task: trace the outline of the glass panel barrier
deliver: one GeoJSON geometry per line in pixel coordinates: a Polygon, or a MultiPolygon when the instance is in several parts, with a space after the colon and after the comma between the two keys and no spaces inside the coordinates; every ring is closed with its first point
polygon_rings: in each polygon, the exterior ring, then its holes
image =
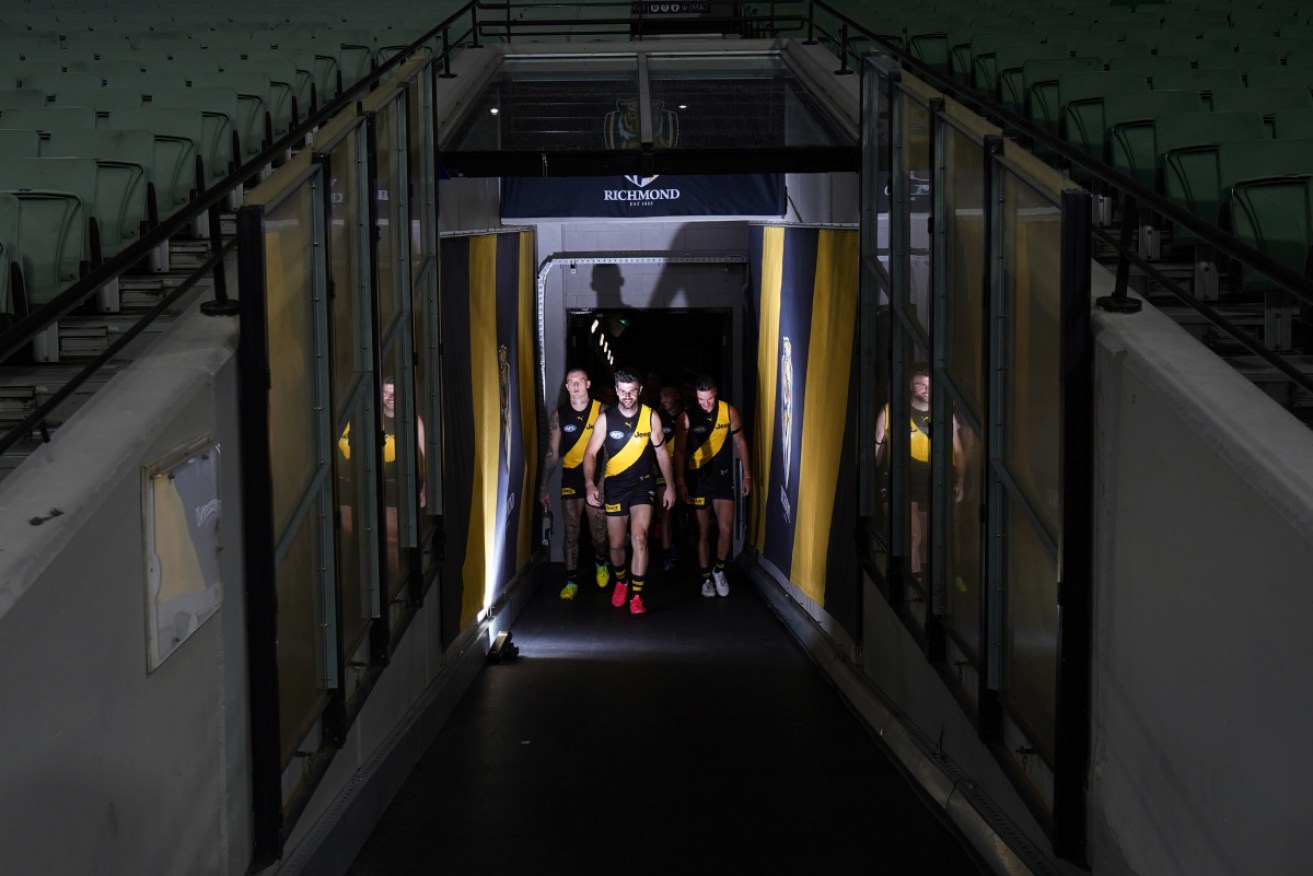
{"type": "Polygon", "coordinates": [[[933,205],[931,138],[931,117],[929,109],[917,99],[912,99],[904,90],[904,99],[897,101],[897,111],[900,115],[899,126],[903,136],[902,165],[897,171],[904,174],[903,187],[907,203],[904,218],[908,255],[908,291],[909,305],[922,331],[929,333],[931,299],[929,222],[933,205]]]}
{"type": "Polygon", "coordinates": [[[1059,383],[1061,338],[1060,319],[1061,212],[1051,198],[1014,174],[1007,175],[1004,187],[1005,232],[1004,289],[1009,337],[1006,372],[1012,378],[1006,394],[1007,445],[1004,465],[1043,522],[1049,538],[1055,540],[1060,529],[1061,489],[1059,465],[1061,400],[1059,383]]]}
{"type": "Polygon", "coordinates": [[[329,217],[330,269],[334,290],[332,306],[334,417],[340,420],[351,403],[351,396],[363,376],[370,370],[370,324],[366,307],[370,294],[367,240],[368,207],[362,136],[364,123],[358,123],[349,133],[329,150],[330,190],[329,217]]]}
{"type": "Polygon", "coordinates": [[[375,165],[377,174],[374,194],[377,206],[376,229],[378,295],[377,308],[380,335],[385,336],[389,333],[401,309],[399,299],[402,292],[403,276],[399,235],[408,227],[408,221],[403,221],[400,210],[405,198],[402,189],[401,164],[403,143],[399,142],[401,117],[404,112],[403,104],[398,100],[388,102],[379,108],[373,122],[375,165]]]}
{"type": "MultiPolygon", "coordinates": [[[[984,320],[987,268],[987,157],[996,146],[1000,131],[948,102],[938,120],[939,159],[943,169],[936,255],[937,307],[934,317],[939,368],[934,377],[936,383],[933,404],[946,406],[951,415],[935,434],[952,445],[941,450],[937,464],[944,480],[943,503],[934,510],[942,516],[935,524],[935,593],[943,596],[935,602],[945,629],[955,642],[954,655],[942,657],[956,663],[961,678],[962,661],[982,669],[981,632],[984,586],[984,532],[983,513],[985,451],[980,429],[985,413],[985,376],[988,372],[984,320]]],[[[963,689],[974,701],[976,692],[963,689]]]]}
{"type": "MultiPolygon", "coordinates": [[[[1088,251],[1070,242],[1089,215],[1087,194],[1002,136],[1001,132],[878,56],[864,58],[862,399],[876,414],[869,480],[871,500],[863,505],[875,550],[869,567],[877,579],[885,520],[889,527],[887,600],[986,738],[1009,741],[995,750],[1034,813],[1068,844],[1084,830],[1079,801],[1088,761],[1088,743],[1081,741],[1081,704],[1088,697],[1088,617],[1079,610],[1089,574],[1089,523],[1074,516],[1081,503],[1062,496],[1086,496],[1090,473],[1074,442],[1088,439],[1090,401],[1079,387],[1079,363],[1088,361],[1088,251]],[[1037,753],[1054,781],[1036,783],[1026,768],[1026,753],[1037,753]],[[887,155],[891,190],[884,198],[879,176],[887,155]],[[1059,556],[1077,558],[1064,572],[1060,611],[1059,556]],[[1055,804],[1063,788],[1068,800],[1063,814],[1055,804]],[[933,427],[922,435],[918,417],[933,427]]],[[[882,633],[877,623],[864,636],[882,633]]]]}
{"type": "MultiPolygon", "coordinates": [[[[420,511],[418,515],[418,544],[422,547],[431,545],[437,525],[436,510],[430,507],[430,499],[437,499],[436,480],[426,460],[440,458],[432,451],[434,438],[439,431],[437,388],[438,356],[435,167],[432,127],[432,70],[426,68],[411,81],[407,90],[408,110],[408,167],[412,280],[410,308],[414,334],[411,347],[415,351],[414,390],[416,421],[423,438],[418,445],[417,474],[420,511]]],[[[426,549],[421,556],[423,581],[428,582],[435,559],[433,551],[426,549]]]]}
{"type": "Polygon", "coordinates": [[[945,208],[946,262],[944,266],[947,302],[945,367],[974,415],[973,419],[979,423],[984,411],[984,376],[986,372],[983,329],[985,278],[985,152],[978,138],[951,124],[944,123],[946,165],[945,208]]]}
{"type": "Polygon", "coordinates": [[[1002,694],[1005,704],[1047,762],[1053,763],[1057,656],[1058,610],[1055,588],[1057,569],[1052,557],[1019,503],[1008,500],[1006,551],[1007,604],[1004,643],[1004,676],[1002,694]]]}
{"type": "Polygon", "coordinates": [[[372,323],[368,247],[369,214],[363,119],[356,119],[337,143],[325,144],[330,178],[329,219],[330,267],[335,293],[332,301],[333,393],[336,444],[335,471],[339,523],[338,550],[344,644],[344,654],[354,654],[377,613],[378,573],[377,528],[368,522],[375,518],[375,431],[366,425],[374,421],[372,389],[372,323]]]}
{"type": "Polygon", "coordinates": [[[409,456],[414,452],[414,438],[400,425],[406,422],[406,399],[397,379],[405,362],[401,343],[395,343],[383,353],[381,385],[381,415],[384,438],[382,478],[383,484],[383,551],[386,564],[386,596],[389,604],[397,601],[409,577],[409,545],[405,532],[411,516],[405,498],[404,474],[409,456]]]}
{"type": "Polygon", "coordinates": [[[950,492],[952,510],[947,523],[947,549],[945,553],[946,609],[943,621],[973,664],[980,666],[980,626],[984,584],[983,535],[980,510],[984,492],[985,459],[981,439],[971,422],[958,412],[963,410],[960,405],[953,404],[953,426],[957,434],[953,460],[961,465],[962,490],[950,492]]]}
{"type": "Polygon", "coordinates": [[[325,693],[320,683],[321,620],[325,609],[320,590],[317,586],[322,544],[320,533],[322,522],[316,513],[303,517],[276,571],[278,598],[277,622],[280,747],[283,766],[289,765],[305,734],[309,731],[326,703],[325,693]]]}
{"type": "Polygon", "coordinates": [[[317,460],[304,449],[319,446],[315,431],[316,419],[315,348],[312,280],[315,255],[313,217],[315,192],[306,184],[267,212],[264,235],[268,330],[268,364],[272,377],[269,392],[269,450],[271,467],[275,534],[287,532],[316,472],[317,460]]]}
{"type": "Polygon", "coordinates": [[[335,471],[339,519],[338,569],[342,595],[342,624],[345,653],[353,655],[367,631],[369,620],[377,615],[377,554],[373,542],[378,528],[369,523],[376,517],[373,487],[375,481],[373,429],[352,426],[358,424],[366,425],[373,421],[372,396],[361,391],[358,395],[348,421],[338,435],[335,471]]]}

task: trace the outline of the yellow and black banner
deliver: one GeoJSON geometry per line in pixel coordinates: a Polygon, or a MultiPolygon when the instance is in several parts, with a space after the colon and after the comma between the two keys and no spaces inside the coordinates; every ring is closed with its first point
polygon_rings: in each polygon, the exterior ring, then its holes
{"type": "Polygon", "coordinates": [[[857,230],[778,226],[753,226],[750,230],[750,259],[756,315],[757,357],[756,410],[752,425],[755,486],[749,516],[749,540],[766,560],[852,632],[856,630],[857,567],[852,528],[856,523],[856,361],[859,239],[857,230]]]}
{"type": "Polygon", "coordinates": [[[444,238],[441,242],[441,305],[444,387],[444,474],[447,542],[443,583],[443,642],[451,642],[528,562],[531,555],[535,454],[525,450],[536,446],[538,427],[533,385],[534,269],[532,232],[519,231],[444,238]]]}

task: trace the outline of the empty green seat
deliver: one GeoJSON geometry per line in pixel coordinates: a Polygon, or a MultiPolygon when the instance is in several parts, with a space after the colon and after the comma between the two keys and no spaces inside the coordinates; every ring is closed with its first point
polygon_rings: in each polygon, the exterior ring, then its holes
{"type": "Polygon", "coordinates": [[[41,107],[47,103],[47,97],[43,90],[38,89],[18,88],[0,88],[0,110],[7,107],[17,108],[22,107],[41,107]]]}
{"type": "Polygon", "coordinates": [[[202,150],[206,160],[207,187],[225,177],[244,161],[238,161],[241,153],[240,133],[236,127],[241,121],[239,94],[232,89],[176,86],[165,86],[152,89],[149,93],[151,107],[193,107],[201,110],[203,129],[202,150]]]}
{"type": "Polygon", "coordinates": [[[6,193],[0,193],[0,332],[5,329],[24,313],[25,308],[20,303],[18,296],[22,285],[21,264],[18,260],[19,236],[19,221],[21,214],[21,204],[16,196],[6,193]]]}
{"type": "Polygon", "coordinates": [[[1176,34],[1168,33],[1161,37],[1156,47],[1157,51],[1167,53],[1183,53],[1189,55],[1197,62],[1202,58],[1210,57],[1218,55],[1228,55],[1234,52],[1234,37],[1229,36],[1222,38],[1206,37],[1195,39],[1182,40],[1176,34]]]}
{"type": "MultiPolygon", "coordinates": [[[[1229,195],[1231,229],[1236,236],[1297,273],[1305,273],[1313,232],[1313,140],[1274,140],[1244,145],[1225,143],[1219,147],[1218,160],[1222,185],[1229,195]]],[[[1274,289],[1277,284],[1245,265],[1242,269],[1242,284],[1247,291],[1274,289]]]]}
{"type": "Polygon", "coordinates": [[[243,152],[239,164],[258,155],[277,137],[270,109],[270,90],[268,78],[257,74],[237,74],[217,72],[196,72],[189,77],[191,86],[197,88],[219,88],[231,90],[237,94],[239,118],[236,124],[243,152]]]}
{"type": "Polygon", "coordinates": [[[1112,58],[1145,57],[1152,55],[1154,49],[1148,42],[1138,39],[1130,39],[1110,38],[1097,35],[1087,35],[1083,41],[1071,43],[1075,57],[1099,57],[1106,65],[1112,58]]]}
{"type": "Polygon", "coordinates": [[[1237,70],[1245,72],[1255,68],[1280,66],[1281,58],[1278,54],[1271,52],[1260,52],[1246,53],[1235,52],[1231,53],[1211,53],[1203,55],[1197,58],[1197,68],[1202,69],[1222,69],[1237,70]]]}
{"type": "Polygon", "coordinates": [[[1168,69],[1157,72],[1153,75],[1151,84],[1155,90],[1194,90],[1200,94],[1206,108],[1213,108],[1212,95],[1216,90],[1231,88],[1244,88],[1243,74],[1239,71],[1231,70],[1186,70],[1168,69]]]}
{"type": "Polygon", "coordinates": [[[1301,87],[1307,90],[1313,88],[1313,67],[1305,66],[1273,66],[1249,69],[1246,75],[1246,85],[1251,88],[1284,87],[1301,87]]]}
{"type": "Polygon", "coordinates": [[[1024,77],[1024,64],[1030,59],[1071,59],[1069,47],[1054,43],[1045,43],[1037,46],[1013,44],[999,46],[995,52],[994,63],[997,76],[997,98],[1007,108],[1021,115],[1026,113],[1026,95],[1024,77]]]}
{"type": "Polygon", "coordinates": [[[63,107],[43,106],[34,107],[0,108],[0,127],[32,129],[47,133],[59,130],[90,130],[96,127],[96,110],[86,107],[63,107]]]}
{"type": "Polygon", "coordinates": [[[102,255],[111,257],[139,240],[156,210],[149,197],[153,188],[151,176],[154,157],[154,134],[148,131],[98,129],[93,131],[71,133],[63,132],[52,134],[43,148],[43,155],[51,157],[70,157],[93,158],[97,167],[94,211],[100,235],[102,255]]]}
{"type": "Polygon", "coordinates": [[[1244,31],[1237,44],[1237,50],[1243,52],[1263,52],[1275,54],[1286,60],[1289,53],[1307,46],[1307,41],[1294,37],[1275,36],[1244,31]]]}
{"type": "Polygon", "coordinates": [[[1104,98],[1103,114],[1110,160],[1114,168],[1149,188],[1153,188],[1156,173],[1157,155],[1154,127],[1154,119],[1162,113],[1186,113],[1203,110],[1200,96],[1194,91],[1144,91],[1110,94],[1104,98]]]}
{"type": "Polygon", "coordinates": [[[277,50],[292,52],[295,56],[307,59],[311,64],[318,103],[322,105],[331,102],[341,91],[341,48],[335,41],[310,37],[283,37],[279,36],[277,50]]]}
{"type": "MultiPolygon", "coordinates": [[[[374,35],[367,31],[334,29],[318,37],[336,43],[338,48],[338,59],[342,88],[349,88],[371,73],[376,65],[376,41],[374,35]]],[[[420,35],[416,33],[412,40],[420,35]]]]}
{"type": "MultiPolygon", "coordinates": [[[[1266,139],[1262,115],[1256,112],[1214,112],[1161,113],[1154,120],[1154,140],[1158,158],[1160,192],[1174,202],[1216,226],[1221,223],[1221,209],[1224,198],[1218,166],[1218,149],[1220,144],[1229,141],[1254,142],[1266,139]]],[[[1202,242],[1194,235],[1179,229],[1174,236],[1177,243],[1191,245],[1202,242]]]]}
{"type": "Polygon", "coordinates": [[[1087,57],[1077,58],[1038,58],[1024,62],[1022,66],[1022,79],[1027,113],[1036,123],[1054,133],[1058,132],[1061,119],[1061,108],[1058,95],[1058,81],[1060,76],[1071,72],[1084,71],[1095,72],[1103,69],[1102,59],[1087,57]]]}
{"type": "Polygon", "coordinates": [[[1138,55],[1109,58],[1107,64],[1109,70],[1115,72],[1131,72],[1143,74],[1153,83],[1155,78],[1159,73],[1170,70],[1192,70],[1192,59],[1184,55],[1138,55]]]}
{"type": "Polygon", "coordinates": [[[7,160],[11,158],[38,158],[41,139],[37,130],[0,128],[0,160],[7,160]]]}
{"type": "Polygon", "coordinates": [[[203,160],[204,126],[201,111],[193,107],[185,108],[141,107],[114,111],[106,121],[106,127],[113,130],[146,130],[153,133],[155,144],[153,152],[152,172],[160,218],[166,218],[187,204],[204,181],[204,169],[197,164],[203,160]]]}
{"type": "Polygon", "coordinates": [[[20,72],[19,87],[29,89],[40,89],[49,96],[55,94],[62,88],[77,88],[82,89],[103,87],[103,78],[99,73],[83,72],[60,72],[56,73],[20,72]]]}
{"type": "Polygon", "coordinates": [[[223,64],[222,70],[240,73],[252,73],[267,76],[270,82],[270,92],[275,114],[276,136],[281,136],[311,112],[316,102],[316,90],[312,60],[299,61],[288,52],[275,49],[261,49],[244,52],[240,58],[223,64]],[[286,100],[285,112],[283,105],[286,100]]]}
{"type": "Polygon", "coordinates": [[[1099,71],[1063,73],[1058,79],[1058,100],[1061,111],[1060,134],[1068,141],[1095,158],[1105,158],[1106,126],[1104,120],[1104,98],[1110,94],[1150,90],[1146,76],[1141,73],[1099,71]]]}
{"type": "MultiPolygon", "coordinates": [[[[992,96],[998,95],[997,52],[1000,47],[1011,45],[1030,51],[1044,47],[1040,37],[1036,35],[1018,34],[1014,32],[993,32],[975,35],[968,44],[967,68],[957,74],[974,85],[976,89],[992,96]]],[[[954,63],[962,63],[956,57],[954,63]]]]}
{"type": "Polygon", "coordinates": [[[91,263],[92,239],[89,230],[89,206],[95,197],[95,161],[88,159],[35,158],[0,162],[0,191],[10,192],[19,202],[19,260],[25,282],[28,303],[32,308],[43,305],[81,276],[91,263]]]}
{"type": "Polygon", "coordinates": [[[57,107],[88,107],[96,111],[98,119],[102,119],[112,111],[142,105],[142,94],[134,89],[92,87],[94,88],[62,87],[52,95],[50,105],[57,107]]]}
{"type": "Polygon", "coordinates": [[[1284,110],[1272,114],[1274,138],[1285,139],[1313,139],[1313,110],[1284,110]]]}
{"type": "Polygon", "coordinates": [[[1280,86],[1265,88],[1260,87],[1216,90],[1213,94],[1212,103],[1214,111],[1254,110],[1263,114],[1267,123],[1270,136],[1273,126],[1272,117],[1275,112],[1294,109],[1313,109],[1313,96],[1307,88],[1295,86],[1280,86]]]}
{"type": "Polygon", "coordinates": [[[936,70],[947,74],[949,67],[949,48],[951,39],[950,35],[954,30],[971,32],[970,22],[964,19],[946,15],[930,15],[904,19],[904,40],[907,51],[914,57],[936,70]]]}

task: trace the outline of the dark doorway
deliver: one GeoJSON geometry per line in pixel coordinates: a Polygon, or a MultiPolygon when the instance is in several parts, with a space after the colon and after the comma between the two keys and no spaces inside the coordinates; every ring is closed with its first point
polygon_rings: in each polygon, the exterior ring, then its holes
{"type": "Polygon", "coordinates": [[[707,372],[723,387],[732,386],[731,356],[732,314],[730,310],[601,309],[570,312],[567,341],[567,357],[571,365],[583,365],[592,377],[595,392],[610,382],[610,375],[615,367],[630,367],[643,375],[658,374],[662,383],[678,385],[700,372],[707,372]],[[610,360],[601,344],[604,339],[610,352],[610,360]]]}

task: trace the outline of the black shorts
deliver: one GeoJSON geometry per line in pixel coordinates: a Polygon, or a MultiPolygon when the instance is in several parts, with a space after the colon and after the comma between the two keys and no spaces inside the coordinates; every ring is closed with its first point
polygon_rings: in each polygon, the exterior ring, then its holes
{"type": "Polygon", "coordinates": [[[561,498],[566,499],[585,499],[586,495],[583,468],[582,465],[572,468],[563,468],[561,478],[561,498]]]}
{"type": "Polygon", "coordinates": [[[689,504],[696,508],[706,508],[715,500],[734,500],[734,487],[731,469],[728,465],[722,468],[713,464],[709,466],[688,472],[685,479],[689,497],[689,504]]]}
{"type": "Polygon", "coordinates": [[[910,502],[917,504],[921,511],[928,511],[931,503],[930,493],[931,471],[929,463],[911,458],[909,462],[908,473],[909,495],[910,502]]]}
{"type": "Polygon", "coordinates": [[[655,496],[655,486],[651,476],[647,475],[635,482],[629,482],[622,484],[613,483],[612,478],[607,481],[603,507],[607,517],[628,516],[632,507],[645,505],[650,506],[654,504],[655,496]]]}

